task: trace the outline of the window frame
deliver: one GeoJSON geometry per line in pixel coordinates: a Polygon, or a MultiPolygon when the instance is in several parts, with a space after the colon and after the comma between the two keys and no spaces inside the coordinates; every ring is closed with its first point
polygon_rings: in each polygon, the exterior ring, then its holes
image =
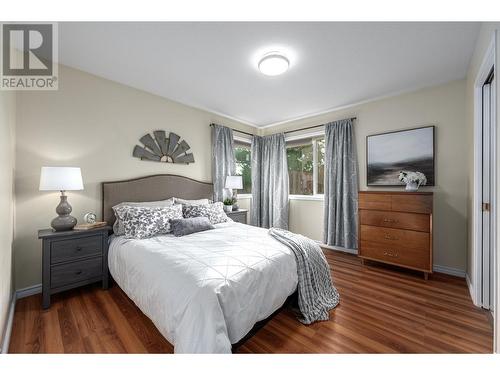
{"type": "Polygon", "coordinates": [[[325,133],[324,129],[320,129],[313,132],[303,133],[293,136],[293,135],[285,137],[285,147],[288,148],[287,145],[290,142],[295,141],[299,141],[303,139],[312,138],[313,166],[313,195],[297,194],[289,194],[289,200],[299,200],[324,201],[324,193],[318,193],[318,177],[319,171],[318,164],[317,145],[317,141],[321,138],[325,138],[325,133]]]}
{"type": "MultiPolygon", "coordinates": [[[[251,139],[242,137],[235,135],[233,137],[233,142],[243,143],[248,145],[251,150],[251,139]]],[[[238,199],[247,199],[252,198],[252,193],[238,193],[238,199]]],[[[233,144],[233,151],[236,146],[236,144],[233,144]]]]}

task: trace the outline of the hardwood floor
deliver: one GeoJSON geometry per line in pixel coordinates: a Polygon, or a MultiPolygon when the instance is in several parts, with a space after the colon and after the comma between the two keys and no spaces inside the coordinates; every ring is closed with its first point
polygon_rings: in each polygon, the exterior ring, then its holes
{"type": "MultiPolygon", "coordinates": [[[[491,314],[472,305],[465,280],[436,273],[426,283],[419,273],[411,273],[372,263],[362,266],[359,259],[354,256],[326,250],[326,255],[333,272],[334,282],[340,293],[341,299],[340,305],[330,313],[330,321],[304,326],[297,321],[290,309],[284,308],[253,336],[236,349],[237,353],[457,353],[465,352],[491,353],[493,344],[491,314]]],[[[115,284],[107,291],[101,290],[98,285],[53,295],[53,305],[46,311],[41,310],[41,295],[21,299],[17,302],[9,352],[14,353],[172,353],[174,348],[164,339],[151,322],[115,284]]]]}

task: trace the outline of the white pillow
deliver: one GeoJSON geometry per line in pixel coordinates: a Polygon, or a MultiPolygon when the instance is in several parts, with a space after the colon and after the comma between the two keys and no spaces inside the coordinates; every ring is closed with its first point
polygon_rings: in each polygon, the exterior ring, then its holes
{"type": "Polygon", "coordinates": [[[116,219],[113,225],[113,231],[116,236],[120,236],[125,234],[125,230],[124,226],[120,222],[119,216],[117,213],[117,209],[124,206],[135,207],[168,207],[174,205],[174,197],[168,199],[159,201],[143,202],[123,202],[119,204],[112,207],[115,214],[116,219]]]}
{"type": "Polygon", "coordinates": [[[175,203],[176,204],[195,205],[205,204],[209,204],[213,202],[208,199],[204,199],[188,200],[183,199],[174,197],[173,199],[175,203]]]}

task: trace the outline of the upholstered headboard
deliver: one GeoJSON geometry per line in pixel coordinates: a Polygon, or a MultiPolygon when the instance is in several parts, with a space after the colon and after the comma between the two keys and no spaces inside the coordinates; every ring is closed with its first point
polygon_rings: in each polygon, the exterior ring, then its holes
{"type": "Polygon", "coordinates": [[[204,198],[213,199],[213,184],[199,181],[186,177],[175,175],[164,174],[160,175],[154,175],[126,180],[107,182],[102,182],[102,218],[110,225],[114,224],[115,218],[112,207],[122,202],[142,202],[162,200],[174,197],[185,199],[195,199],[204,198]]]}

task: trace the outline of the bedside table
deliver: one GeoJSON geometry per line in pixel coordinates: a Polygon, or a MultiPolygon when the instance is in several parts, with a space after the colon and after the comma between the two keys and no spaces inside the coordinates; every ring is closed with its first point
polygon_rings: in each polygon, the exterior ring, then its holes
{"type": "Polygon", "coordinates": [[[247,224],[247,214],[248,210],[246,209],[238,209],[238,210],[230,212],[226,212],[226,215],[234,221],[237,222],[245,224],[247,224]]]}
{"type": "Polygon", "coordinates": [[[108,234],[112,227],[106,226],[94,229],[79,231],[75,230],[56,232],[51,229],[46,229],[38,231],[38,238],[42,240],[42,304],[44,309],[50,307],[50,299],[52,294],[102,280],[102,289],[108,289],[108,234]]]}

